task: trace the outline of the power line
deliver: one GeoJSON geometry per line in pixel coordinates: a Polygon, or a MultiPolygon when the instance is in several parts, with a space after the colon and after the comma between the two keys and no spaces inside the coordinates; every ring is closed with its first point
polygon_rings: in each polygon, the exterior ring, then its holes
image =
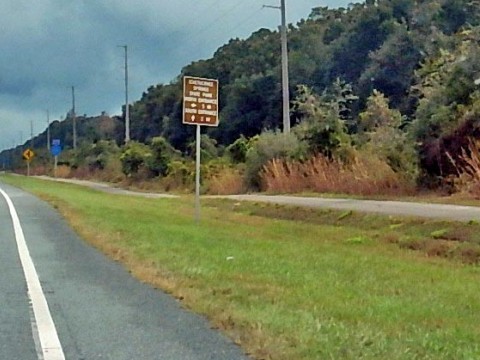
{"type": "MultiPolygon", "coordinates": [[[[181,55],[189,53],[194,52],[194,53],[203,48],[205,48],[205,43],[210,42],[215,43],[220,41],[224,37],[224,33],[218,32],[215,37],[209,37],[209,39],[201,42],[196,43],[195,47],[187,46],[182,47],[180,51],[176,53],[181,55]]],[[[241,27],[251,23],[256,20],[254,16],[256,14],[258,14],[258,9],[257,9],[247,15],[239,21],[234,24],[230,29],[231,33],[235,33],[235,31],[241,27]]],[[[236,37],[232,36],[231,39],[236,37]]],[[[225,40],[225,41],[229,40],[229,39],[225,40]]]]}
{"type": "Polygon", "coordinates": [[[201,35],[207,30],[211,28],[213,26],[217,24],[217,21],[221,20],[226,15],[234,10],[244,3],[243,1],[239,1],[231,7],[226,10],[220,14],[215,18],[206,26],[195,32],[195,36],[194,37],[196,38],[201,35]]]}

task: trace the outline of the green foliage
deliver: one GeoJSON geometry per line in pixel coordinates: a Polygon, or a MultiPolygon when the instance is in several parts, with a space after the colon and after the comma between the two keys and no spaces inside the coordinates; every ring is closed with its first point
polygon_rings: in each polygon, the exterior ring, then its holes
{"type": "Polygon", "coordinates": [[[246,155],[246,182],[248,186],[256,189],[260,188],[260,172],[265,165],[272,159],[301,159],[307,154],[307,145],[302,141],[293,133],[286,134],[272,131],[267,131],[251,140],[251,146],[246,155]]]}
{"type": "MultiPolygon", "coordinates": [[[[201,137],[200,147],[201,151],[201,162],[207,162],[218,157],[221,149],[217,145],[217,141],[205,134],[202,134],[201,137]]],[[[194,159],[196,152],[196,141],[192,141],[188,146],[188,151],[191,158],[194,159]]]]}
{"type": "Polygon", "coordinates": [[[321,97],[305,86],[299,86],[294,104],[294,111],[300,122],[294,131],[298,138],[306,143],[310,153],[321,153],[330,156],[339,152],[340,148],[348,146],[349,142],[349,137],[346,132],[346,125],[345,121],[341,120],[341,114],[344,110],[345,100],[344,96],[336,97],[338,96],[329,97],[328,95],[321,97]]]}
{"type": "Polygon", "coordinates": [[[392,105],[408,112],[409,99],[406,95],[411,85],[412,79],[412,75],[421,58],[421,53],[423,46],[418,34],[408,30],[406,24],[396,24],[392,33],[386,40],[381,47],[370,54],[370,63],[361,76],[359,80],[359,89],[360,93],[363,98],[370,95],[373,89],[379,90],[389,98],[392,105]]]}
{"type": "Polygon", "coordinates": [[[360,131],[369,133],[373,132],[377,129],[383,127],[399,128],[402,121],[402,117],[399,111],[390,109],[388,101],[380,91],[374,90],[372,95],[368,98],[366,110],[360,114],[359,119],[360,117],[359,129],[360,131]]]}
{"type": "Polygon", "coordinates": [[[234,163],[244,163],[246,160],[247,153],[250,147],[250,143],[248,139],[241,135],[237,140],[226,148],[226,152],[230,158],[234,163]]]}
{"type": "Polygon", "coordinates": [[[417,173],[417,163],[414,145],[407,135],[400,127],[402,123],[402,117],[399,111],[389,107],[388,101],[381,92],[374,90],[373,94],[368,98],[366,110],[360,114],[359,133],[357,137],[359,145],[387,162],[394,171],[405,175],[411,179],[414,179],[417,173]]]}
{"type": "Polygon", "coordinates": [[[130,176],[137,174],[142,167],[148,162],[152,155],[150,148],[145,144],[134,141],[130,141],[122,150],[120,158],[122,166],[122,171],[125,175],[130,176]]]}
{"type": "Polygon", "coordinates": [[[86,142],[82,142],[75,151],[71,151],[70,159],[70,167],[77,168],[82,166],[86,166],[91,170],[103,170],[107,167],[108,163],[114,161],[114,158],[118,157],[120,150],[115,141],[101,140],[93,144],[86,142]]]}
{"type": "Polygon", "coordinates": [[[195,180],[195,162],[187,160],[172,160],[168,165],[167,175],[166,180],[169,184],[166,190],[169,190],[169,188],[180,187],[190,187],[194,186],[195,180]]]}
{"type": "Polygon", "coordinates": [[[168,142],[165,138],[161,137],[156,137],[151,140],[150,146],[151,156],[147,156],[145,160],[146,166],[154,176],[163,176],[167,175],[170,162],[174,159],[173,158],[180,155],[168,142]]]}
{"type": "Polygon", "coordinates": [[[467,21],[468,16],[466,4],[466,0],[448,0],[443,3],[440,10],[437,15],[436,19],[440,26],[443,31],[448,34],[453,34],[457,32],[467,21]]]}

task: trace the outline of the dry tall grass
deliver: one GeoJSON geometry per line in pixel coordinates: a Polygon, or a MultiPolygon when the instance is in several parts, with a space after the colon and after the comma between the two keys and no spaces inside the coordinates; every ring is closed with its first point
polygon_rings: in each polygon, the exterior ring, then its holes
{"type": "Polygon", "coordinates": [[[401,175],[394,172],[385,162],[370,154],[356,153],[349,164],[336,159],[330,159],[322,155],[318,155],[304,162],[297,161],[289,162],[282,160],[273,160],[264,167],[261,175],[263,190],[270,192],[293,193],[307,191],[312,191],[322,193],[337,193],[367,195],[386,195],[411,193],[413,188],[401,175]]]}
{"type": "Polygon", "coordinates": [[[453,180],[454,190],[461,193],[467,193],[474,196],[476,198],[480,198],[480,140],[469,139],[469,144],[467,149],[463,148],[459,160],[461,161],[455,161],[451,155],[447,153],[448,157],[457,170],[458,175],[453,180]]]}
{"type": "Polygon", "coordinates": [[[206,181],[207,185],[207,193],[214,195],[220,195],[239,194],[245,192],[245,184],[243,175],[241,171],[237,169],[229,168],[224,168],[216,174],[206,181]]]}

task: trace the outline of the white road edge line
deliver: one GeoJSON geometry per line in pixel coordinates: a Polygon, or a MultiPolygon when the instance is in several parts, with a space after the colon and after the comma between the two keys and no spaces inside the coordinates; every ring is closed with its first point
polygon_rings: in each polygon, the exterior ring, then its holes
{"type": "Polygon", "coordinates": [[[28,249],[18,215],[12,201],[8,195],[4,190],[0,189],[0,192],[6,200],[12,220],[18,251],[26,280],[28,291],[34,314],[43,357],[43,360],[66,360],[50,311],[31,257],[28,249]]]}

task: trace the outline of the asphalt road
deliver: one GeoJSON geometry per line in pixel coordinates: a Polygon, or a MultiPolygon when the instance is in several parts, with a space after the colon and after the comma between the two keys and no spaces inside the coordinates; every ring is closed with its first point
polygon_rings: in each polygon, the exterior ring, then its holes
{"type": "Polygon", "coordinates": [[[350,210],[362,212],[376,213],[397,216],[402,216],[426,218],[432,218],[442,220],[448,220],[468,222],[469,221],[480,221],[480,207],[440,204],[434,204],[407,202],[391,201],[358,200],[350,199],[308,198],[303,197],[287,196],[250,195],[233,195],[220,197],[243,201],[267,202],[285,205],[299,206],[315,208],[325,208],[341,210],[350,210]]]}
{"type": "Polygon", "coordinates": [[[0,183],[1,188],[11,200],[17,212],[26,247],[21,250],[18,228],[14,232],[13,217],[4,196],[0,196],[0,359],[10,360],[97,359],[128,360],[158,359],[187,360],[224,360],[247,359],[239,348],[209,326],[206,320],[182,309],[175,299],[136,280],[122,267],[83,242],[48,204],[25,192],[0,183]],[[36,289],[28,274],[33,271],[37,274],[40,286],[36,289]],[[33,264],[30,269],[21,268],[26,256],[31,258],[33,264]],[[40,305],[42,295],[46,302],[46,310],[40,305]],[[55,331],[59,342],[57,349],[54,343],[55,331]],[[53,323],[48,322],[48,312],[53,323]]]}
{"type": "MultiPolygon", "coordinates": [[[[442,204],[433,204],[395,201],[362,200],[335,198],[323,198],[291,196],[273,195],[245,194],[243,195],[232,195],[208,196],[211,198],[226,198],[241,201],[268,202],[284,205],[297,206],[316,208],[324,208],[340,210],[350,210],[362,212],[383,214],[395,216],[401,216],[438,219],[443,220],[468,222],[469,221],[480,221],[480,207],[442,204]]],[[[117,188],[105,183],[101,183],[83,180],[69,179],[56,179],[49,177],[38,177],[47,180],[66,182],[89,187],[105,192],[129,195],[133,196],[154,197],[177,197],[174,195],[149,193],[130,191],[117,188]]]]}

